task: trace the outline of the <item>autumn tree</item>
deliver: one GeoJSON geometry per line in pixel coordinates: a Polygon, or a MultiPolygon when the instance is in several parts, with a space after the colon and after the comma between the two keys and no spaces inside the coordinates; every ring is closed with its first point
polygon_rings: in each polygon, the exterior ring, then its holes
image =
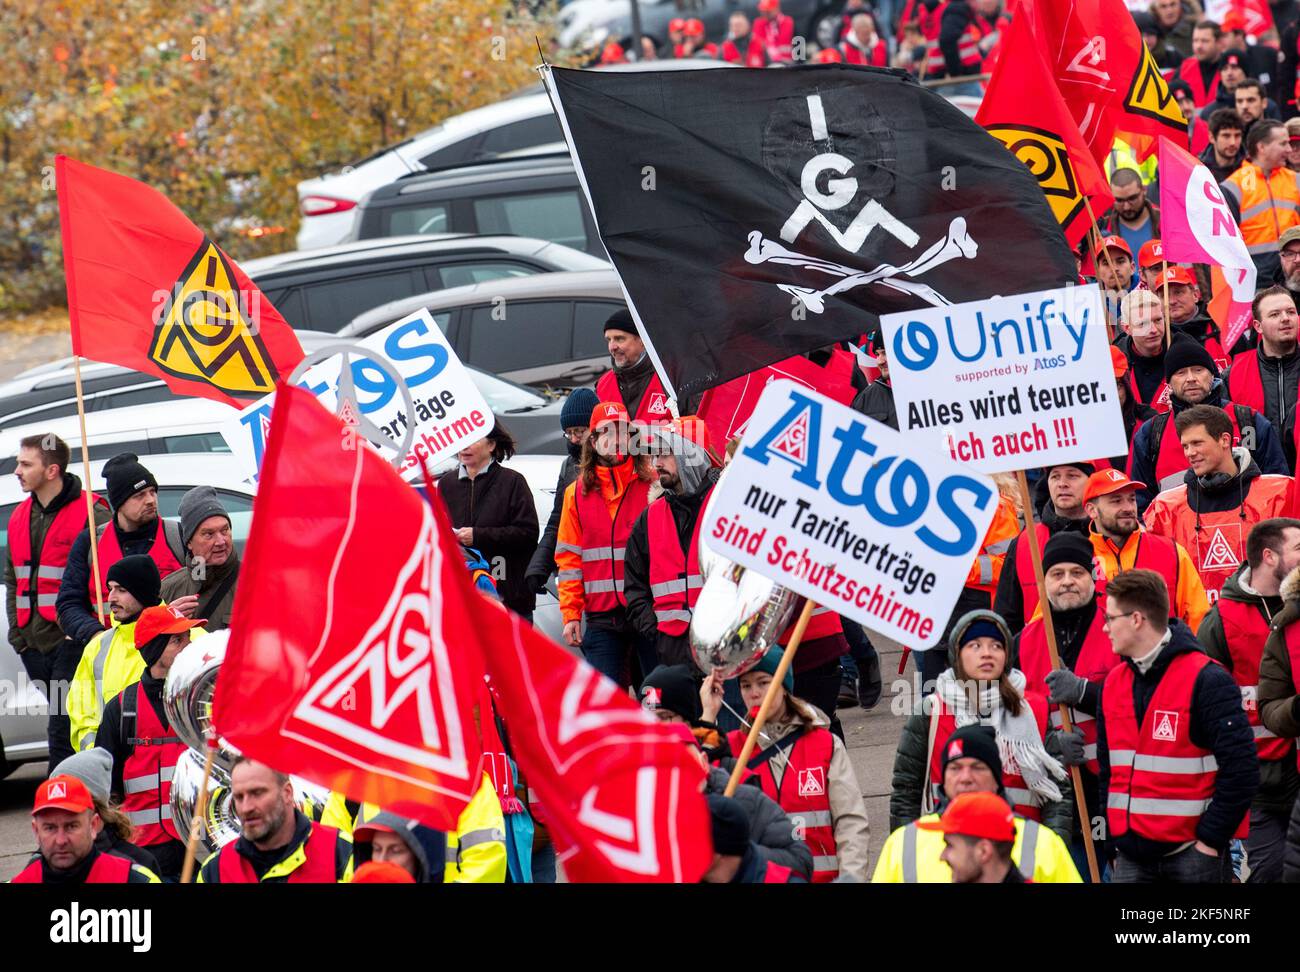
{"type": "Polygon", "coordinates": [[[290,248],[298,220],[296,182],[338,169],[456,114],[494,101],[536,81],[537,37],[547,46],[550,30],[530,13],[500,0],[229,0],[185,6],[159,0],[8,0],[0,6],[0,41],[7,56],[0,77],[0,311],[41,307],[65,299],[52,162],[58,153],[135,177],[159,189],[237,258],[290,248]]]}

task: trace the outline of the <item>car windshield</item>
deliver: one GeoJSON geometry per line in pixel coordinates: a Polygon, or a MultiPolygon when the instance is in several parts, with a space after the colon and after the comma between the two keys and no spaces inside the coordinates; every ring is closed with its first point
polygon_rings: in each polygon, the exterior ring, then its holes
{"type": "Polygon", "coordinates": [[[546,403],[546,398],[521,385],[471,367],[468,369],[477,387],[483,395],[492,411],[499,414],[517,413],[543,407],[546,403]]]}

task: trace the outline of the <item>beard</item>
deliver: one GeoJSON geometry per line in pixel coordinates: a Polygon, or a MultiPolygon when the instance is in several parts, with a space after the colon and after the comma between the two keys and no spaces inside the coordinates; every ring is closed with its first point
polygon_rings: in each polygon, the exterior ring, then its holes
{"type": "Polygon", "coordinates": [[[256,842],[264,840],[271,835],[279,831],[285,821],[287,813],[283,805],[278,805],[270,814],[257,821],[243,825],[243,835],[251,841],[256,842]]]}

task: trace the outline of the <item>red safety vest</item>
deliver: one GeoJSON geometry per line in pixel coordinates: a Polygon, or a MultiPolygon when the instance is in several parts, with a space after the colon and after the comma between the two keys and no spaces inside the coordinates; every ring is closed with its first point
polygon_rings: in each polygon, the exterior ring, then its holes
{"type": "Polygon", "coordinates": [[[627,605],[624,595],[624,559],[627,541],[636,518],[646,509],[650,483],[637,478],[628,483],[619,501],[614,519],[610,519],[607,502],[598,489],[587,491],[579,477],[575,491],[575,508],[581,528],[584,607],[589,612],[608,612],[627,605]]]}
{"type": "MultiPolygon", "coordinates": [[[[666,500],[661,498],[650,504],[647,514],[647,543],[650,555],[648,578],[659,630],[669,636],[678,637],[686,633],[703,581],[699,566],[699,543],[703,516],[697,517],[688,551],[682,551],[673,516],[666,500]]],[[[708,504],[707,494],[701,509],[708,504]]]]}
{"type": "MultiPolygon", "coordinates": [[[[816,606],[812,612],[801,643],[806,644],[815,640],[834,636],[843,632],[840,616],[828,607],[816,606]]],[[[779,639],[779,644],[783,646],[788,643],[793,633],[796,622],[792,622],[782,634],[779,639]]]]}
{"type": "Polygon", "coordinates": [[[938,41],[943,11],[947,7],[947,2],[940,3],[932,11],[920,0],[908,0],[902,16],[898,21],[898,31],[897,38],[900,43],[903,39],[903,26],[913,20],[917,21],[922,36],[929,41],[938,41]]]}
{"type": "MultiPolygon", "coordinates": [[[[88,522],[84,499],[79,498],[60,509],[47,529],[39,556],[34,563],[31,542],[31,515],[33,500],[30,496],[15,508],[9,519],[7,537],[16,575],[17,623],[20,629],[28,624],[31,616],[31,581],[34,570],[37,613],[47,621],[56,622],[55,603],[70,551],[77,536],[88,522]]],[[[92,502],[99,503],[100,499],[91,492],[92,502]]]]}
{"type": "Polygon", "coordinates": [[[1190,740],[1192,696],[1196,678],[1205,666],[1215,663],[1200,651],[1178,654],[1170,663],[1148,704],[1141,727],[1137,724],[1133,702],[1134,669],[1128,664],[1117,665],[1108,675],[1103,690],[1102,706],[1107,730],[1110,780],[1106,803],[1110,836],[1119,837],[1131,830],[1152,841],[1180,843],[1196,840],[1196,826],[1213,797],[1218,766],[1212,752],[1194,745],[1190,740]]]}
{"type": "MultiPolygon", "coordinates": [[[[634,421],[660,423],[670,421],[672,416],[668,408],[668,397],[656,373],[651,378],[638,406],[637,412],[630,417],[634,421]]],[[[596,384],[596,395],[601,402],[622,402],[626,407],[613,370],[603,374],[596,384]]]]}
{"type": "MultiPolygon", "coordinates": [[[[948,739],[956,729],[955,717],[937,697],[932,697],[934,708],[930,719],[938,719],[938,724],[933,734],[933,745],[928,759],[932,800],[937,804],[943,797],[943,755],[948,739]]],[[[1004,765],[1002,769],[1003,789],[1016,814],[1023,817],[1037,821],[1042,819],[1040,807],[1035,803],[1033,795],[1017,766],[1004,765]]],[[[1024,697],[1035,718],[1041,738],[1045,738],[1048,724],[1048,718],[1046,697],[1033,690],[1027,690],[1024,697]]]]}
{"type": "MultiPolygon", "coordinates": [[[[1130,569],[1142,569],[1154,571],[1165,578],[1169,591],[1174,592],[1178,591],[1179,565],[1177,544],[1169,538],[1153,534],[1144,530],[1139,534],[1137,552],[1130,569]]],[[[1099,597],[1105,594],[1107,578],[1094,556],[1094,562],[1097,566],[1094,573],[1094,581],[1096,593],[1099,597]]],[[[1116,564],[1120,558],[1115,554],[1116,564]]]]}
{"type": "Polygon", "coordinates": [[[122,768],[124,797],[122,808],[134,827],[133,842],[140,846],[149,846],[180,838],[172,819],[170,799],[171,782],[177,762],[188,748],[165,724],[146,695],[142,703],[138,680],[118,695],[121,714],[122,738],[133,748],[122,768]]]}
{"type": "MultiPolygon", "coordinates": [[[[311,831],[304,845],[305,862],[287,875],[287,883],[337,883],[335,854],[339,833],[335,828],[311,822],[311,831]]],[[[218,861],[219,882],[224,884],[243,883],[260,883],[251,865],[237,850],[238,841],[231,841],[222,847],[218,861]]]]}
{"type": "MultiPolygon", "coordinates": [[[[1183,452],[1172,413],[1168,412],[1152,418],[1152,436],[1156,433],[1158,427],[1160,437],[1154,470],[1154,482],[1147,484],[1154,495],[1164,489],[1161,485],[1167,477],[1179,477],[1171,486],[1177,486],[1181,481],[1181,474],[1188,470],[1188,463],[1183,452]]],[[[1233,400],[1222,405],[1231,422],[1234,447],[1242,445],[1238,403],[1233,400]]],[[[1131,455],[1128,473],[1132,474],[1133,459],[1131,455]]]]}
{"type": "MultiPolygon", "coordinates": [[[[124,557],[118,540],[115,517],[100,536],[98,542],[98,554],[101,582],[101,601],[106,604],[108,595],[107,574],[109,568],[124,557]]],[[[156,563],[161,577],[165,577],[182,566],[167,541],[167,522],[159,516],[155,533],[155,540],[147,555],[156,563]]],[[[87,588],[93,606],[95,600],[94,577],[93,571],[88,579],[87,588]]]]}
{"type": "MultiPolygon", "coordinates": [[[[834,881],[839,869],[829,795],[830,764],[833,751],[833,736],[827,728],[811,727],[797,732],[797,738],[788,748],[778,743],[758,753],[750,761],[741,782],[751,776],[757,776],[764,792],[781,807],[797,826],[802,825],[803,839],[813,854],[813,884],[834,881]],[[772,771],[772,761],[785,758],[786,762],[779,787],[772,771]],[[787,755],[783,757],[777,750],[783,750],[787,755]]],[[[742,730],[734,730],[727,734],[732,753],[740,753],[748,735],[742,730]]]]}
{"type": "MultiPolygon", "coordinates": [[[[132,864],[130,860],[107,853],[100,852],[91,867],[83,883],[127,883],[131,872],[132,864]]],[[[11,883],[44,883],[41,859],[38,857],[11,880],[11,883]]]]}
{"type": "MultiPolygon", "coordinates": [[[[1241,352],[1233,360],[1227,379],[1227,394],[1232,401],[1247,405],[1263,415],[1265,411],[1265,397],[1258,359],[1258,348],[1241,352]]],[[[1293,433],[1295,443],[1300,449],[1300,423],[1296,423],[1293,433]]],[[[1292,391],[1294,395],[1300,395],[1300,387],[1292,391]]]]}
{"type": "Polygon", "coordinates": [[[719,45],[706,45],[706,49],[713,48],[711,55],[718,59],[731,63],[743,64],[748,67],[764,67],[764,59],[762,50],[752,43],[752,35],[738,39],[744,48],[743,52],[735,39],[727,38],[719,45]]]}
{"type": "MultiPolygon", "coordinates": [[[[1102,683],[1110,670],[1120,662],[1104,629],[1104,602],[1099,600],[1096,611],[1072,670],[1075,674],[1092,682],[1102,683]]],[[[1019,668],[1026,676],[1028,687],[1048,694],[1046,676],[1052,669],[1047,648],[1044,618],[1029,623],[1022,631],[1019,642],[1019,668]]],[[[1070,706],[1069,712],[1071,723],[1079,728],[1083,735],[1087,769],[1095,775],[1099,770],[1097,755],[1097,728],[1094,716],[1070,706]]],[[[1049,713],[1049,722],[1056,729],[1063,725],[1059,706],[1052,706],[1049,713]]]]}
{"type": "Polygon", "coordinates": [[[839,48],[845,63],[857,65],[884,67],[888,66],[888,58],[887,47],[883,39],[878,37],[876,43],[868,49],[860,48],[849,36],[840,43],[839,48]]]}
{"type": "Polygon", "coordinates": [[[1257,607],[1238,601],[1219,598],[1217,605],[1225,639],[1232,662],[1232,675],[1241,689],[1243,707],[1254,734],[1259,760],[1280,760],[1287,756],[1292,746],[1292,740],[1278,737],[1264,726],[1260,719],[1257,704],[1260,659],[1271,628],[1270,623],[1257,607]]]}
{"type": "MultiPolygon", "coordinates": [[[[993,27],[981,18],[976,17],[968,26],[958,40],[958,50],[961,66],[970,74],[978,74],[983,58],[979,48],[979,42],[993,27]]],[[[943,77],[948,73],[946,61],[940,45],[937,39],[929,47],[927,58],[926,73],[929,78],[943,77]]]]}
{"type": "Polygon", "coordinates": [[[1151,401],[1145,401],[1142,397],[1135,376],[1134,370],[1130,366],[1128,378],[1131,396],[1134,400],[1147,405],[1157,412],[1163,413],[1169,411],[1171,407],[1170,400],[1171,391],[1167,383],[1162,380],[1151,401]]]}
{"type": "Polygon", "coordinates": [[[1220,79],[1217,70],[1213,75],[1208,90],[1204,84],[1199,66],[1195,57],[1186,57],[1178,69],[1178,77],[1189,85],[1192,90],[1192,98],[1197,109],[1202,108],[1216,99],[1220,79]]]}

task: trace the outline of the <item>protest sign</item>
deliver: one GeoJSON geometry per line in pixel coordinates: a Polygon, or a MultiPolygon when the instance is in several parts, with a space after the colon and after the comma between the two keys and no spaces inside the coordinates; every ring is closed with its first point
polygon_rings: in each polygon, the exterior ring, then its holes
{"type": "Polygon", "coordinates": [[[941,454],[822,395],[785,380],[769,383],[752,415],[740,448],[710,501],[700,533],[708,548],[880,633],[921,649],[938,640],[999,502],[996,487],[987,477],[964,470],[941,454]]]}
{"type": "Polygon", "coordinates": [[[1094,288],[1071,287],[884,316],[882,322],[900,431],[917,441],[917,436],[961,462],[986,473],[1034,468],[1058,462],[1116,455],[1127,451],[1099,292],[1094,288]]]}
{"type": "MultiPolygon", "coordinates": [[[[391,440],[390,457],[400,448],[409,431],[412,435],[410,448],[396,465],[406,479],[418,472],[422,462],[433,466],[490,432],[495,421],[490,407],[427,310],[421,310],[359,341],[349,344],[348,366],[357,410],[352,425],[362,421],[391,440]],[[409,393],[410,415],[402,389],[403,383],[409,393]]],[[[224,438],[254,476],[260,467],[275,395],[267,395],[221,427],[224,438]]],[[[297,384],[313,393],[328,410],[337,412],[343,357],[337,354],[309,368],[297,384]]],[[[366,443],[367,437],[360,431],[354,439],[366,443]]]]}

